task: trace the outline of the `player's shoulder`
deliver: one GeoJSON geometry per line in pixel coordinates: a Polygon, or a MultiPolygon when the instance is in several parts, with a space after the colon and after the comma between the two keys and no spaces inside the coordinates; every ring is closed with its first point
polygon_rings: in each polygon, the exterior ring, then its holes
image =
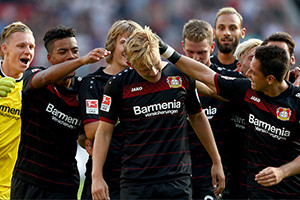
{"type": "Polygon", "coordinates": [[[117,82],[124,83],[128,82],[123,80],[128,79],[129,79],[137,73],[133,68],[129,67],[125,69],[115,75],[114,75],[108,80],[107,84],[115,84],[117,82]]]}

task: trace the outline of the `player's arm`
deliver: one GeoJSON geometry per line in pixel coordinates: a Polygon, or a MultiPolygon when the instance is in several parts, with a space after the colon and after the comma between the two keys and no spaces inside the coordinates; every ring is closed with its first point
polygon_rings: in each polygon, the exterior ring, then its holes
{"type": "Polygon", "coordinates": [[[201,95],[207,96],[213,98],[214,98],[221,101],[227,102],[230,100],[225,99],[218,95],[216,95],[218,94],[206,85],[203,83],[199,81],[196,81],[196,86],[198,94],[201,95]]]}
{"type": "Polygon", "coordinates": [[[284,178],[292,176],[298,174],[300,174],[300,156],[297,157],[292,161],[286,164],[279,167],[268,167],[259,172],[255,177],[255,181],[264,186],[270,186],[275,185],[281,182],[284,178]]]}
{"type": "Polygon", "coordinates": [[[201,112],[200,112],[196,114],[190,114],[189,117],[190,122],[193,128],[201,142],[210,156],[213,162],[213,165],[211,170],[212,178],[212,182],[214,189],[215,194],[217,195],[221,194],[225,187],[225,176],[223,171],[223,167],[221,162],[221,158],[219,154],[213,134],[208,120],[206,116],[202,110],[201,112]]]}
{"type": "Polygon", "coordinates": [[[93,200],[102,199],[108,199],[109,197],[109,192],[108,187],[103,177],[103,168],[106,158],[108,150],[111,140],[114,128],[114,124],[108,123],[104,121],[100,121],[100,122],[95,135],[93,154],[92,180],[92,194],[93,200]]]}
{"type": "Polygon", "coordinates": [[[171,47],[163,42],[159,37],[159,46],[160,54],[166,59],[167,59],[175,65],[178,69],[186,74],[191,77],[204,83],[215,92],[217,92],[216,87],[214,82],[214,78],[216,73],[204,64],[186,56],[180,54],[171,47]]]}
{"type": "Polygon", "coordinates": [[[91,51],[87,54],[79,58],[61,63],[58,64],[50,67],[36,74],[33,78],[31,83],[32,87],[36,88],[40,88],[50,84],[56,83],[58,81],[62,79],[75,70],[80,67],[87,64],[94,63],[100,60],[106,56],[110,54],[110,52],[102,48],[96,48],[91,51]]]}

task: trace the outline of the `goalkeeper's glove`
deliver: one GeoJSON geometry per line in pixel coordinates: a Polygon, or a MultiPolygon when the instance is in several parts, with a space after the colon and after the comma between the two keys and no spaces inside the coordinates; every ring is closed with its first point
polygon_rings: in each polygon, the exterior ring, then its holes
{"type": "Polygon", "coordinates": [[[3,77],[5,78],[0,78],[0,99],[1,101],[2,97],[6,97],[6,96],[13,90],[11,89],[15,87],[15,82],[16,82],[14,78],[10,77],[3,77]]]}

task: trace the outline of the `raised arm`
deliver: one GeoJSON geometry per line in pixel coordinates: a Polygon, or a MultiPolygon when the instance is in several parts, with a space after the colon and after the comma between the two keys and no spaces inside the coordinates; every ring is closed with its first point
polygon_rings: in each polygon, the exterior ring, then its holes
{"type": "Polygon", "coordinates": [[[78,68],[84,65],[97,62],[106,56],[110,54],[110,52],[102,48],[96,48],[91,51],[87,54],[79,58],[61,63],[50,67],[45,70],[41,72],[36,74],[33,78],[31,83],[34,88],[40,88],[50,84],[56,83],[58,81],[64,78],[69,74],[78,68]]]}
{"type": "Polygon", "coordinates": [[[96,132],[95,136],[93,152],[93,157],[92,178],[92,196],[94,200],[101,199],[109,199],[109,189],[103,177],[103,168],[106,158],[108,150],[111,140],[114,128],[114,125],[103,121],[100,121],[99,125],[96,132]]]}
{"type": "Polygon", "coordinates": [[[212,131],[208,120],[203,111],[197,114],[189,115],[189,119],[192,126],[198,137],[203,145],[210,156],[212,160],[213,164],[211,171],[213,188],[214,188],[214,193],[217,195],[221,194],[225,187],[225,176],[224,174],[222,165],[221,160],[212,131]]]}
{"type": "Polygon", "coordinates": [[[166,59],[167,59],[175,65],[178,69],[186,74],[191,77],[204,83],[215,92],[216,92],[216,87],[214,82],[214,78],[216,73],[205,65],[200,62],[196,61],[193,59],[186,56],[182,55],[177,52],[171,47],[166,44],[159,38],[159,46],[160,54],[166,59]]]}

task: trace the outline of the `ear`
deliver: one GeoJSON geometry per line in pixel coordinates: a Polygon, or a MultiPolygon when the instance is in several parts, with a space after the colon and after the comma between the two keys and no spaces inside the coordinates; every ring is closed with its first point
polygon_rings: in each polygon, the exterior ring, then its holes
{"type": "Polygon", "coordinates": [[[215,46],[215,42],[213,42],[211,46],[210,54],[212,54],[214,50],[215,46]]]}
{"type": "Polygon", "coordinates": [[[237,70],[240,72],[241,72],[240,68],[241,70],[241,62],[239,60],[236,65],[237,66],[237,70]]]}
{"type": "Polygon", "coordinates": [[[295,65],[296,62],[295,57],[293,54],[290,59],[290,65],[295,65]]]}
{"type": "Polygon", "coordinates": [[[275,79],[274,75],[268,75],[267,78],[267,82],[269,85],[273,84],[276,78],[275,79]]]}
{"type": "Polygon", "coordinates": [[[216,36],[215,37],[216,34],[216,30],[217,29],[213,28],[213,37],[215,40],[216,36]]]}
{"type": "Polygon", "coordinates": [[[7,54],[8,51],[6,43],[4,43],[1,45],[1,49],[4,54],[7,54]]]}
{"type": "Polygon", "coordinates": [[[184,41],[181,42],[184,53],[185,51],[185,47],[184,49],[185,46],[184,41]]]}
{"type": "Polygon", "coordinates": [[[241,36],[240,36],[243,40],[246,34],[246,28],[242,28],[241,31],[241,36]]]}
{"type": "Polygon", "coordinates": [[[53,65],[52,63],[52,59],[50,58],[52,58],[50,54],[48,53],[47,55],[47,59],[50,64],[53,65]]]}

